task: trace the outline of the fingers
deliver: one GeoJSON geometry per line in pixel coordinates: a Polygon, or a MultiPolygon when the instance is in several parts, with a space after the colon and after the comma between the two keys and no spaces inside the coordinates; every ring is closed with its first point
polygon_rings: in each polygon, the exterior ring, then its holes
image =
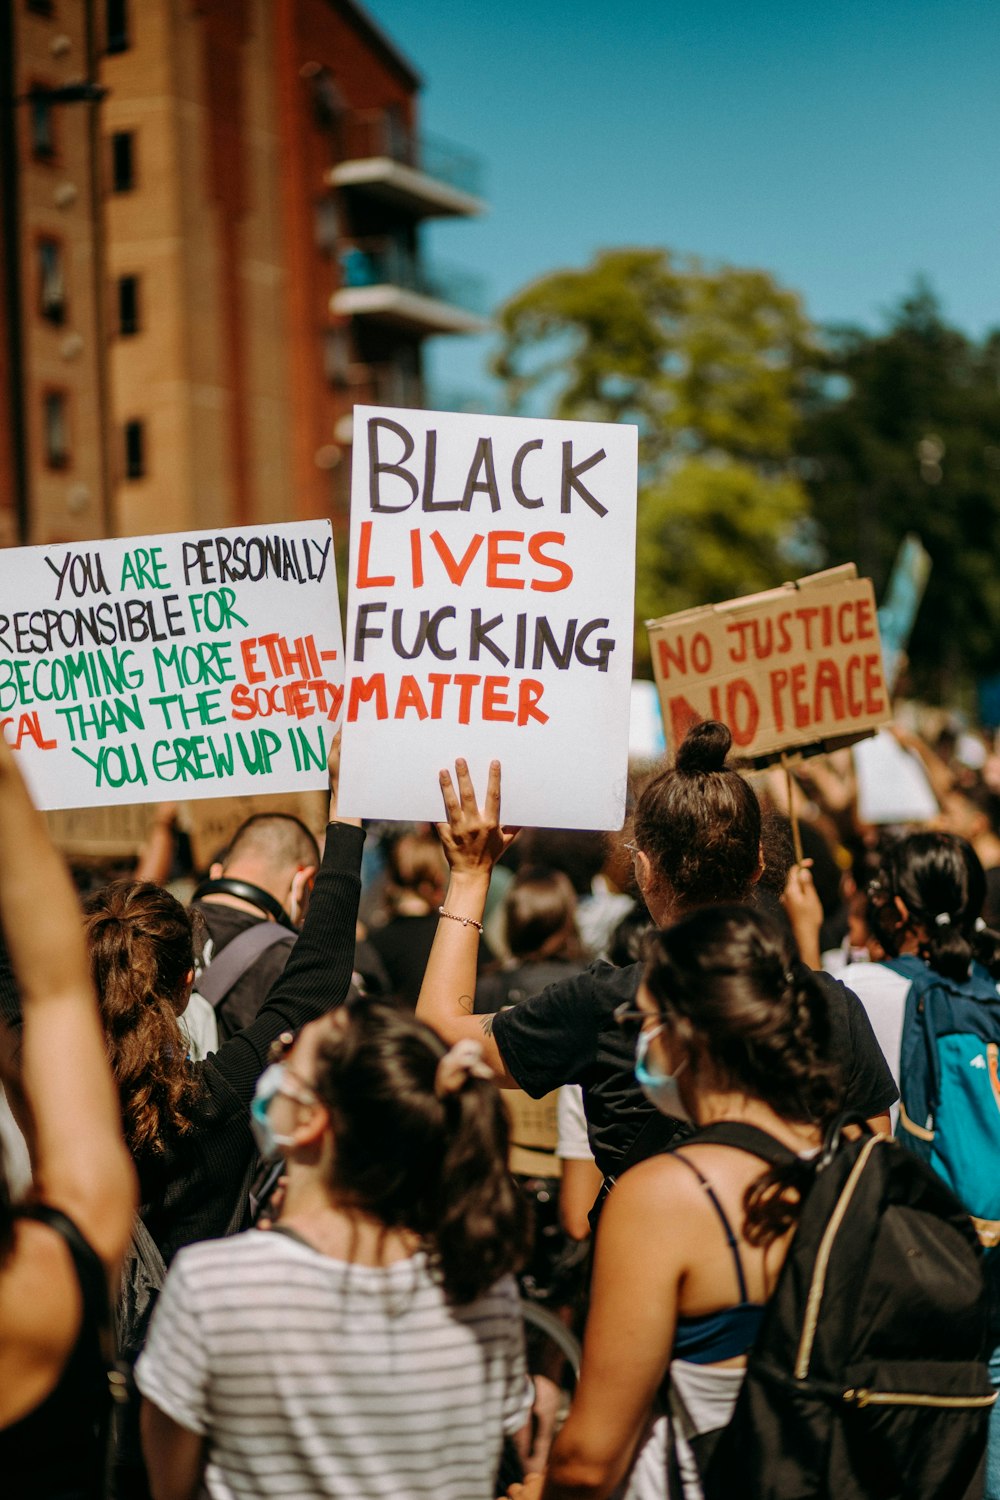
{"type": "Polygon", "coordinates": [[[499,824],[500,818],[501,766],[499,760],[492,760],[490,764],[484,812],[490,821],[499,824]]]}
{"type": "Polygon", "coordinates": [[[469,814],[478,813],[478,805],[473,784],[466,760],[460,757],[455,763],[458,788],[463,811],[469,814]]]}
{"type": "Polygon", "coordinates": [[[460,804],[453,785],[450,773],[447,769],[442,769],[439,774],[439,778],[443,801],[449,825],[455,822],[461,810],[460,804]]]}

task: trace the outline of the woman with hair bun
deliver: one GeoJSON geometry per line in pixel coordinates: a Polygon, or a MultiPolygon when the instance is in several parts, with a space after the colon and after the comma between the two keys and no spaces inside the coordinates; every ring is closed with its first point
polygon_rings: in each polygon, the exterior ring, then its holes
{"type": "Polygon", "coordinates": [[[509,1493],[544,1500],[603,1500],[629,1475],[628,1495],[666,1496],[668,1469],[680,1476],[674,1500],[696,1500],[702,1493],[692,1453],[683,1436],[675,1436],[672,1462],[666,1462],[667,1419],[649,1416],[659,1396],[662,1410],[680,1398],[685,1433],[708,1433],[728,1424],[745,1372],[746,1360],[784,1260],[797,1218],[800,1161],[818,1150],[841,1097],[841,1083],[830,1057],[827,1005],[814,976],[796,965],[789,944],[773,922],[742,906],[718,906],[695,911],[653,938],[634,1010],[621,1013],[622,1023],[632,1022],[635,1075],[657,1108],[705,1127],[723,1121],[755,1126],[796,1154],[788,1168],[768,1168],[760,1158],[717,1142],[695,1142],[643,1162],[623,1176],[608,1199],[597,1243],[581,1376],[568,1418],[553,1447],[546,1476],[509,1493]],[[622,1268],[641,1268],[641,1297],[634,1276],[622,1268]]]}
{"type": "MultiPolygon", "coordinates": [[[[661,1115],[643,1096],[633,1077],[632,1042],[613,1021],[616,1006],[634,1006],[642,974],[641,962],[618,969],[602,961],[493,1017],[470,1015],[476,980],[476,951],[491,869],[513,838],[500,824],[500,766],[492,764],[484,807],[479,808],[465,761],[456,763],[457,788],[447,770],[440,773],[447,822],[439,828],[452,873],[416,1013],[449,1041],[478,1036],[501,1086],[522,1089],[536,1098],[567,1082],[582,1085],[592,1149],[606,1180],[667,1145],[678,1127],[677,1118],[661,1115]]],[[[722,723],[707,722],[694,726],[679,749],[675,765],[652,779],[643,791],[634,814],[632,852],[636,880],[654,922],[662,928],[707,904],[750,902],[763,869],[760,806],[747,779],[726,764],[732,736],[722,723]]],[[[844,986],[823,975],[816,977],[828,1010],[831,1055],[840,1063],[844,1083],[841,1104],[886,1129],[888,1108],[898,1095],[862,1007],[844,986]]]]}
{"type": "Polygon", "coordinates": [[[506,1169],[507,1123],[501,1100],[476,1043],[465,1041],[449,1050],[429,1028],[388,1006],[352,1002],[289,1038],[259,1082],[252,1110],[255,1132],[265,1157],[283,1156],[288,1179],[281,1219],[274,1229],[184,1249],[171,1269],[136,1376],[144,1396],[143,1439],[156,1500],[230,1494],[392,1497],[432,1494],[442,1500],[492,1500],[502,1438],[522,1426],[529,1407],[514,1271],[524,1255],[525,1225],[522,1201],[506,1169]]]}

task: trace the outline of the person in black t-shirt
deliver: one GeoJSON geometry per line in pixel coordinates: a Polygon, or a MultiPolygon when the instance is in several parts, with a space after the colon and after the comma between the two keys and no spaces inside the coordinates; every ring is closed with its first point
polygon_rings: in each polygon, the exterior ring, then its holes
{"type": "MultiPolygon", "coordinates": [[[[465,761],[456,762],[457,789],[448,771],[440,773],[447,823],[439,829],[452,873],[416,1012],[451,1043],[468,1036],[478,1038],[502,1086],[523,1089],[535,1098],[570,1081],[582,1085],[593,1155],[606,1177],[667,1144],[677,1125],[665,1117],[661,1128],[633,1076],[635,1038],[614,1023],[614,1009],[625,1002],[634,1006],[642,971],[641,963],[620,970],[602,962],[495,1016],[473,1015],[479,929],[492,867],[514,837],[500,825],[500,765],[492,762],[484,807],[480,811],[465,761]]],[[[750,783],[725,764],[732,737],[723,725],[709,721],[694,727],[678,752],[677,763],[648,783],[635,810],[632,852],[637,883],[655,923],[662,928],[699,906],[750,901],[763,869],[760,807],[750,783]]],[[[819,978],[829,1009],[832,1053],[844,1080],[844,1105],[888,1132],[888,1111],[898,1093],[862,1006],[850,991],[824,974],[819,978]]],[[[808,869],[796,867],[799,886],[809,883],[808,869]]]]}

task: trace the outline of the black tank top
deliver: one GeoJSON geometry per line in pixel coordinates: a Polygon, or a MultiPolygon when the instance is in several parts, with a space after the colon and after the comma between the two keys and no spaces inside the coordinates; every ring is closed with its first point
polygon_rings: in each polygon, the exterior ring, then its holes
{"type": "Polygon", "coordinates": [[[6,1500],[86,1500],[98,1500],[103,1492],[109,1400],[108,1365],[102,1347],[102,1333],[108,1327],[109,1313],[106,1275],[102,1262],[68,1216],[43,1204],[19,1208],[17,1215],[44,1223],[61,1235],[70,1251],[81,1291],[82,1313],[79,1333],[55,1388],[35,1409],[0,1431],[0,1488],[6,1500]]]}

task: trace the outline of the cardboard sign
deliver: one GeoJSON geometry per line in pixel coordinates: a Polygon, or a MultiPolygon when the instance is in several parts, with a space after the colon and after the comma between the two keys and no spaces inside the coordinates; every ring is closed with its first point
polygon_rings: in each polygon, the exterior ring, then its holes
{"type": "Polygon", "coordinates": [[[327,783],[326,758],[343,699],[343,655],[330,522],[319,521],[0,551],[0,728],[13,748],[38,806],[51,809],[319,788],[327,783]]]}
{"type": "Polygon", "coordinates": [[[346,815],[422,820],[442,818],[438,771],[464,755],[480,794],[493,758],[503,763],[503,817],[508,823],[605,829],[621,827],[625,807],[633,621],[637,432],[633,427],[355,407],[347,652],[350,678],[345,706],[340,805],[346,815]]]}
{"type": "Polygon", "coordinates": [[[768,592],[680,613],[648,623],[654,671],[661,701],[667,739],[675,750],[692,723],[711,718],[725,723],[732,733],[734,752],[747,760],[766,761],[790,750],[827,749],[854,742],[891,719],[871,581],[858,579],[852,563],[768,592]]]}

